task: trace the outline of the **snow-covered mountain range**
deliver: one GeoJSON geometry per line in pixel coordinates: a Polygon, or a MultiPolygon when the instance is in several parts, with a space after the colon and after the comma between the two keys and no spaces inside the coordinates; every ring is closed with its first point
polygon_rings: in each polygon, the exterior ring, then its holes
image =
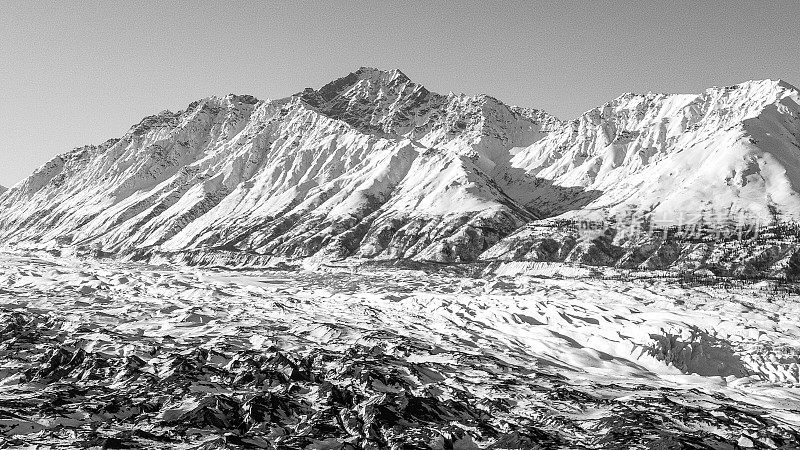
{"type": "MultiPolygon", "coordinates": [[[[634,215],[639,220],[680,223],[688,218],[722,226],[737,220],[763,224],[800,219],[800,91],[785,82],[766,80],[707,90],[700,95],[625,94],[566,123],[543,111],[509,106],[492,97],[432,93],[400,72],[362,68],[317,90],[309,88],[287,98],[260,101],[250,96],[211,97],[191,103],[183,112],[164,112],[145,118],[120,138],[59,155],[0,196],[0,236],[10,245],[29,248],[80,248],[139,257],[177,255],[194,262],[210,262],[222,254],[242,262],[269,257],[339,259],[346,257],[461,262],[491,259],[557,260],[643,268],[673,265],[687,249],[679,244],[665,260],[662,245],[610,236],[597,259],[597,236],[587,244],[562,230],[536,228],[542,219],[618,220],[634,215]]],[[[791,245],[770,256],[769,267],[789,260],[791,245]]]]}

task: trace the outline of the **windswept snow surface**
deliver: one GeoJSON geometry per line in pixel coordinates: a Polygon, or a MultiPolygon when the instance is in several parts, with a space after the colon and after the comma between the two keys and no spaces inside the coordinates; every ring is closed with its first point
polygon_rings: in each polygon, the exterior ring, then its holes
{"type": "Polygon", "coordinates": [[[800,386],[798,378],[800,306],[797,297],[766,283],[743,286],[689,286],[658,280],[615,281],[583,278],[511,277],[476,278],[455,274],[383,269],[296,271],[235,271],[54,259],[7,254],[0,257],[0,437],[6,446],[198,448],[237,447],[341,449],[348,448],[798,448],[800,444],[800,386]]]}

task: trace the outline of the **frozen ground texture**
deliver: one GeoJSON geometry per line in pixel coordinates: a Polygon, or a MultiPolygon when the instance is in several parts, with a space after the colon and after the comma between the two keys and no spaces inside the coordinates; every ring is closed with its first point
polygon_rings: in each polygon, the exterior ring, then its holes
{"type": "Polygon", "coordinates": [[[328,261],[348,257],[456,262],[487,260],[560,261],[631,268],[721,271],[716,262],[736,261],[736,266],[761,275],[780,274],[798,248],[797,242],[773,242],[752,250],[628,240],[614,234],[609,242],[582,241],[547,228],[544,234],[525,226],[543,218],[648,220],[664,224],[690,220],[723,227],[735,222],[770,224],[800,219],[800,92],[784,81],[762,80],[709,89],[699,95],[625,94],[566,123],[540,110],[509,106],[490,96],[442,95],[430,92],[398,70],[360,69],[317,90],[309,88],[284,99],[260,100],[244,95],[205,98],[176,113],[167,111],[145,118],[119,139],[77,149],[57,157],[0,196],[0,239],[20,249],[85,249],[143,259],[165,254],[190,263],[228,260],[313,257],[328,261]]]}
{"type": "Polygon", "coordinates": [[[460,449],[487,448],[644,448],[671,449],[798,448],[800,444],[800,388],[798,384],[800,302],[765,283],[736,288],[679,286],[673,282],[498,277],[487,279],[410,271],[233,271],[42,259],[18,254],[0,257],[0,440],[7,449],[38,446],[77,447],[350,449],[405,448],[460,449]]]}

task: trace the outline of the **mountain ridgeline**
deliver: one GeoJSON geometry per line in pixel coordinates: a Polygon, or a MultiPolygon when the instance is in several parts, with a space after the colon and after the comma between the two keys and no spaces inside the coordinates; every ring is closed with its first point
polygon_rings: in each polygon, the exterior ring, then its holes
{"type": "Polygon", "coordinates": [[[79,148],[55,158],[0,195],[0,235],[10,247],[27,249],[88,251],[136,259],[164,258],[194,264],[262,264],[278,260],[404,259],[450,263],[482,261],[551,261],[636,269],[708,270],[724,274],[785,275],[798,248],[793,239],[774,235],[751,242],[676,238],[668,233],[649,233],[653,222],[678,227],[691,223],[713,230],[734,226],[780,227],[800,219],[800,92],[783,81],[762,80],[708,90],[699,95],[625,94],[568,122],[560,120],[543,111],[509,106],[491,96],[439,95],[412,81],[402,72],[362,68],[317,90],[309,88],[281,100],[258,100],[251,96],[210,97],[192,103],[182,112],[165,111],[142,120],[119,139],[79,148]],[[586,233],[571,225],[583,221],[610,224],[603,232],[586,233]],[[639,223],[639,233],[620,233],[621,223],[639,223]]]}

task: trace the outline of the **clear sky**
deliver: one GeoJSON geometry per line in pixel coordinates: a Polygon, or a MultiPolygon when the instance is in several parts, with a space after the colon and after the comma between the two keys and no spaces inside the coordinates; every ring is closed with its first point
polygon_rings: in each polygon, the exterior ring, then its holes
{"type": "Polygon", "coordinates": [[[0,185],[13,185],[56,154],[84,144],[95,144],[123,134],[143,117],[166,109],[177,110],[202,97],[232,93],[250,94],[260,98],[280,98],[310,87],[316,87],[364,66],[401,70],[414,80],[437,92],[488,93],[508,103],[544,109],[566,120],[625,92],[699,92],[710,86],[733,84],[750,79],[779,78],[800,85],[800,1],[665,1],[661,0],[617,1],[387,1],[347,2],[339,0],[315,1],[86,1],[44,2],[0,0],[0,185]]]}

